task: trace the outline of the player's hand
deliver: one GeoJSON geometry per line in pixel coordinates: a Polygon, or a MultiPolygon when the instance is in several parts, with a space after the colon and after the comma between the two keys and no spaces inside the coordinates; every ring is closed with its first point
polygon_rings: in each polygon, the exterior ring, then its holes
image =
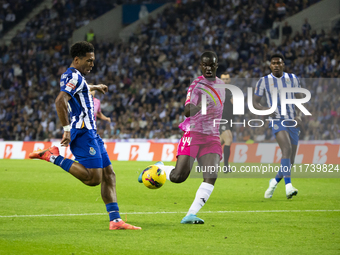
{"type": "Polygon", "coordinates": [[[97,91],[98,91],[104,94],[108,91],[108,87],[107,86],[103,84],[98,84],[100,85],[96,85],[96,87],[95,87],[97,91]]]}
{"type": "MultiPolygon", "coordinates": [[[[276,113],[274,110],[274,112],[268,115],[267,116],[267,117],[271,117],[272,119],[276,119],[276,113]]],[[[267,109],[265,110],[267,110],[271,109],[269,108],[267,109]]]]}
{"type": "Polygon", "coordinates": [[[295,127],[299,127],[301,132],[304,134],[305,134],[305,130],[302,119],[300,116],[296,116],[298,117],[295,117],[295,121],[297,122],[297,126],[295,127]]]}
{"type": "Polygon", "coordinates": [[[295,117],[295,121],[297,122],[297,126],[302,127],[300,126],[304,126],[302,124],[302,120],[300,116],[296,116],[298,117],[295,117]]]}
{"type": "Polygon", "coordinates": [[[71,140],[70,131],[64,131],[63,137],[61,141],[61,146],[66,147],[68,146],[71,140]]]}
{"type": "Polygon", "coordinates": [[[108,117],[107,116],[106,121],[109,121],[107,122],[111,123],[111,119],[108,117]]]}

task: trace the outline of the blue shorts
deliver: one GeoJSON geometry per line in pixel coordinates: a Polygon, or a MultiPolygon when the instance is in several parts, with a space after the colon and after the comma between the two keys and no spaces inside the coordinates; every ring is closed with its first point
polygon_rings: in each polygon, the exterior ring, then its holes
{"type": "Polygon", "coordinates": [[[269,127],[273,128],[272,129],[273,134],[277,135],[276,134],[276,133],[283,130],[288,132],[291,142],[291,144],[296,145],[298,144],[299,136],[300,132],[300,128],[298,127],[293,127],[293,126],[295,123],[294,121],[284,121],[284,124],[285,126],[282,125],[282,120],[274,120],[272,126],[272,122],[270,122],[269,127]],[[286,127],[288,126],[292,126],[292,127],[286,127]]]}
{"type": "Polygon", "coordinates": [[[71,129],[71,136],[70,149],[74,156],[75,156],[75,160],[87,168],[103,168],[110,165],[111,163],[103,142],[101,138],[97,133],[96,130],[89,130],[85,128],[81,129],[71,129]]]}

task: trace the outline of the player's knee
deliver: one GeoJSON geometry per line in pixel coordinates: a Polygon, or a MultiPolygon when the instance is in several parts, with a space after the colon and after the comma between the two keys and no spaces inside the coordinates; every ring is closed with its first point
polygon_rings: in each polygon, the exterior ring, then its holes
{"type": "Polygon", "coordinates": [[[86,185],[91,186],[97,186],[101,183],[102,177],[101,169],[94,169],[96,170],[92,170],[88,171],[89,174],[88,179],[85,183],[86,185]]]}
{"type": "Polygon", "coordinates": [[[187,176],[185,176],[182,174],[173,173],[173,170],[170,176],[171,183],[172,182],[177,183],[181,183],[185,181],[187,178],[187,176]]]}
{"type": "Polygon", "coordinates": [[[87,184],[89,186],[98,186],[101,182],[101,178],[95,177],[94,176],[91,180],[87,181],[86,185],[87,184]]]}
{"type": "Polygon", "coordinates": [[[107,167],[103,169],[103,178],[105,178],[107,180],[114,180],[115,178],[115,173],[112,168],[113,167],[107,167]]]}
{"type": "Polygon", "coordinates": [[[285,158],[289,158],[291,157],[292,149],[291,145],[287,145],[283,148],[282,149],[282,157],[285,158]]]}
{"type": "Polygon", "coordinates": [[[203,181],[204,182],[208,183],[212,185],[214,185],[216,181],[217,177],[216,175],[216,178],[204,178],[203,181]]]}

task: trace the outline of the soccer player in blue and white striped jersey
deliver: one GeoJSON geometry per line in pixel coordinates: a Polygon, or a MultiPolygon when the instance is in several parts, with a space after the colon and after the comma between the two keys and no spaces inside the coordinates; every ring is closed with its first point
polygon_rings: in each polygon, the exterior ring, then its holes
{"type": "MultiPolygon", "coordinates": [[[[273,103],[273,89],[276,88],[278,93],[277,100],[277,107],[274,113],[269,116],[274,119],[270,122],[270,126],[282,151],[281,167],[275,178],[270,180],[269,187],[266,191],[264,197],[267,198],[271,198],[279,182],[280,182],[283,177],[286,185],[286,196],[289,199],[298,194],[298,190],[291,185],[291,167],[294,163],[298,142],[300,130],[301,119],[299,115],[301,111],[293,104],[286,104],[286,115],[281,115],[281,110],[280,93],[283,88],[300,88],[300,83],[296,75],[283,72],[284,66],[284,58],[281,53],[271,55],[271,61],[270,68],[272,73],[263,77],[257,82],[253,99],[254,108],[258,110],[266,110],[271,108],[273,103]],[[262,95],[266,95],[267,103],[268,107],[262,106],[260,103],[262,95]]],[[[299,93],[286,93],[286,99],[303,98],[303,95],[299,93]]]]}
{"type": "Polygon", "coordinates": [[[107,92],[107,86],[102,84],[98,85],[88,85],[84,76],[91,72],[95,59],[94,48],[92,44],[84,41],[76,43],[72,46],[70,52],[73,60],[71,65],[61,77],[61,91],[58,96],[55,103],[58,116],[63,126],[64,130],[61,146],[70,146],[71,151],[75,157],[76,162],[60,155],[58,147],[54,146],[45,150],[32,152],[28,157],[42,159],[51,162],[59,166],[63,169],[68,172],[88,186],[96,186],[101,184],[101,195],[106,207],[110,220],[110,230],[123,229],[142,229],[126,223],[120,218],[116,192],[116,178],[107,152],[101,137],[97,134],[94,113],[94,103],[93,98],[90,92],[96,90],[103,93],[107,92]],[[69,116],[71,120],[69,124],[69,116]]]}

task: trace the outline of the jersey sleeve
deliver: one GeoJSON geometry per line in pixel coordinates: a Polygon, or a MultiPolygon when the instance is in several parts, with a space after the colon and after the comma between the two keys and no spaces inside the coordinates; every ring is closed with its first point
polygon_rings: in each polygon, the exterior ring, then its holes
{"type": "Polygon", "coordinates": [[[264,80],[262,77],[256,84],[255,89],[255,95],[262,97],[263,96],[265,87],[264,80]]]}
{"type": "Polygon", "coordinates": [[[60,84],[61,88],[61,91],[63,91],[71,95],[72,96],[74,96],[82,82],[82,78],[77,74],[73,73],[62,79],[60,84]]]}
{"type": "Polygon", "coordinates": [[[301,83],[297,76],[293,74],[294,80],[294,85],[292,85],[296,88],[301,88],[301,83]]]}
{"type": "Polygon", "coordinates": [[[197,106],[201,98],[201,91],[199,89],[195,89],[196,85],[197,85],[197,81],[195,80],[190,86],[188,90],[186,99],[185,103],[185,107],[188,104],[192,104],[196,106],[197,106]]]}

